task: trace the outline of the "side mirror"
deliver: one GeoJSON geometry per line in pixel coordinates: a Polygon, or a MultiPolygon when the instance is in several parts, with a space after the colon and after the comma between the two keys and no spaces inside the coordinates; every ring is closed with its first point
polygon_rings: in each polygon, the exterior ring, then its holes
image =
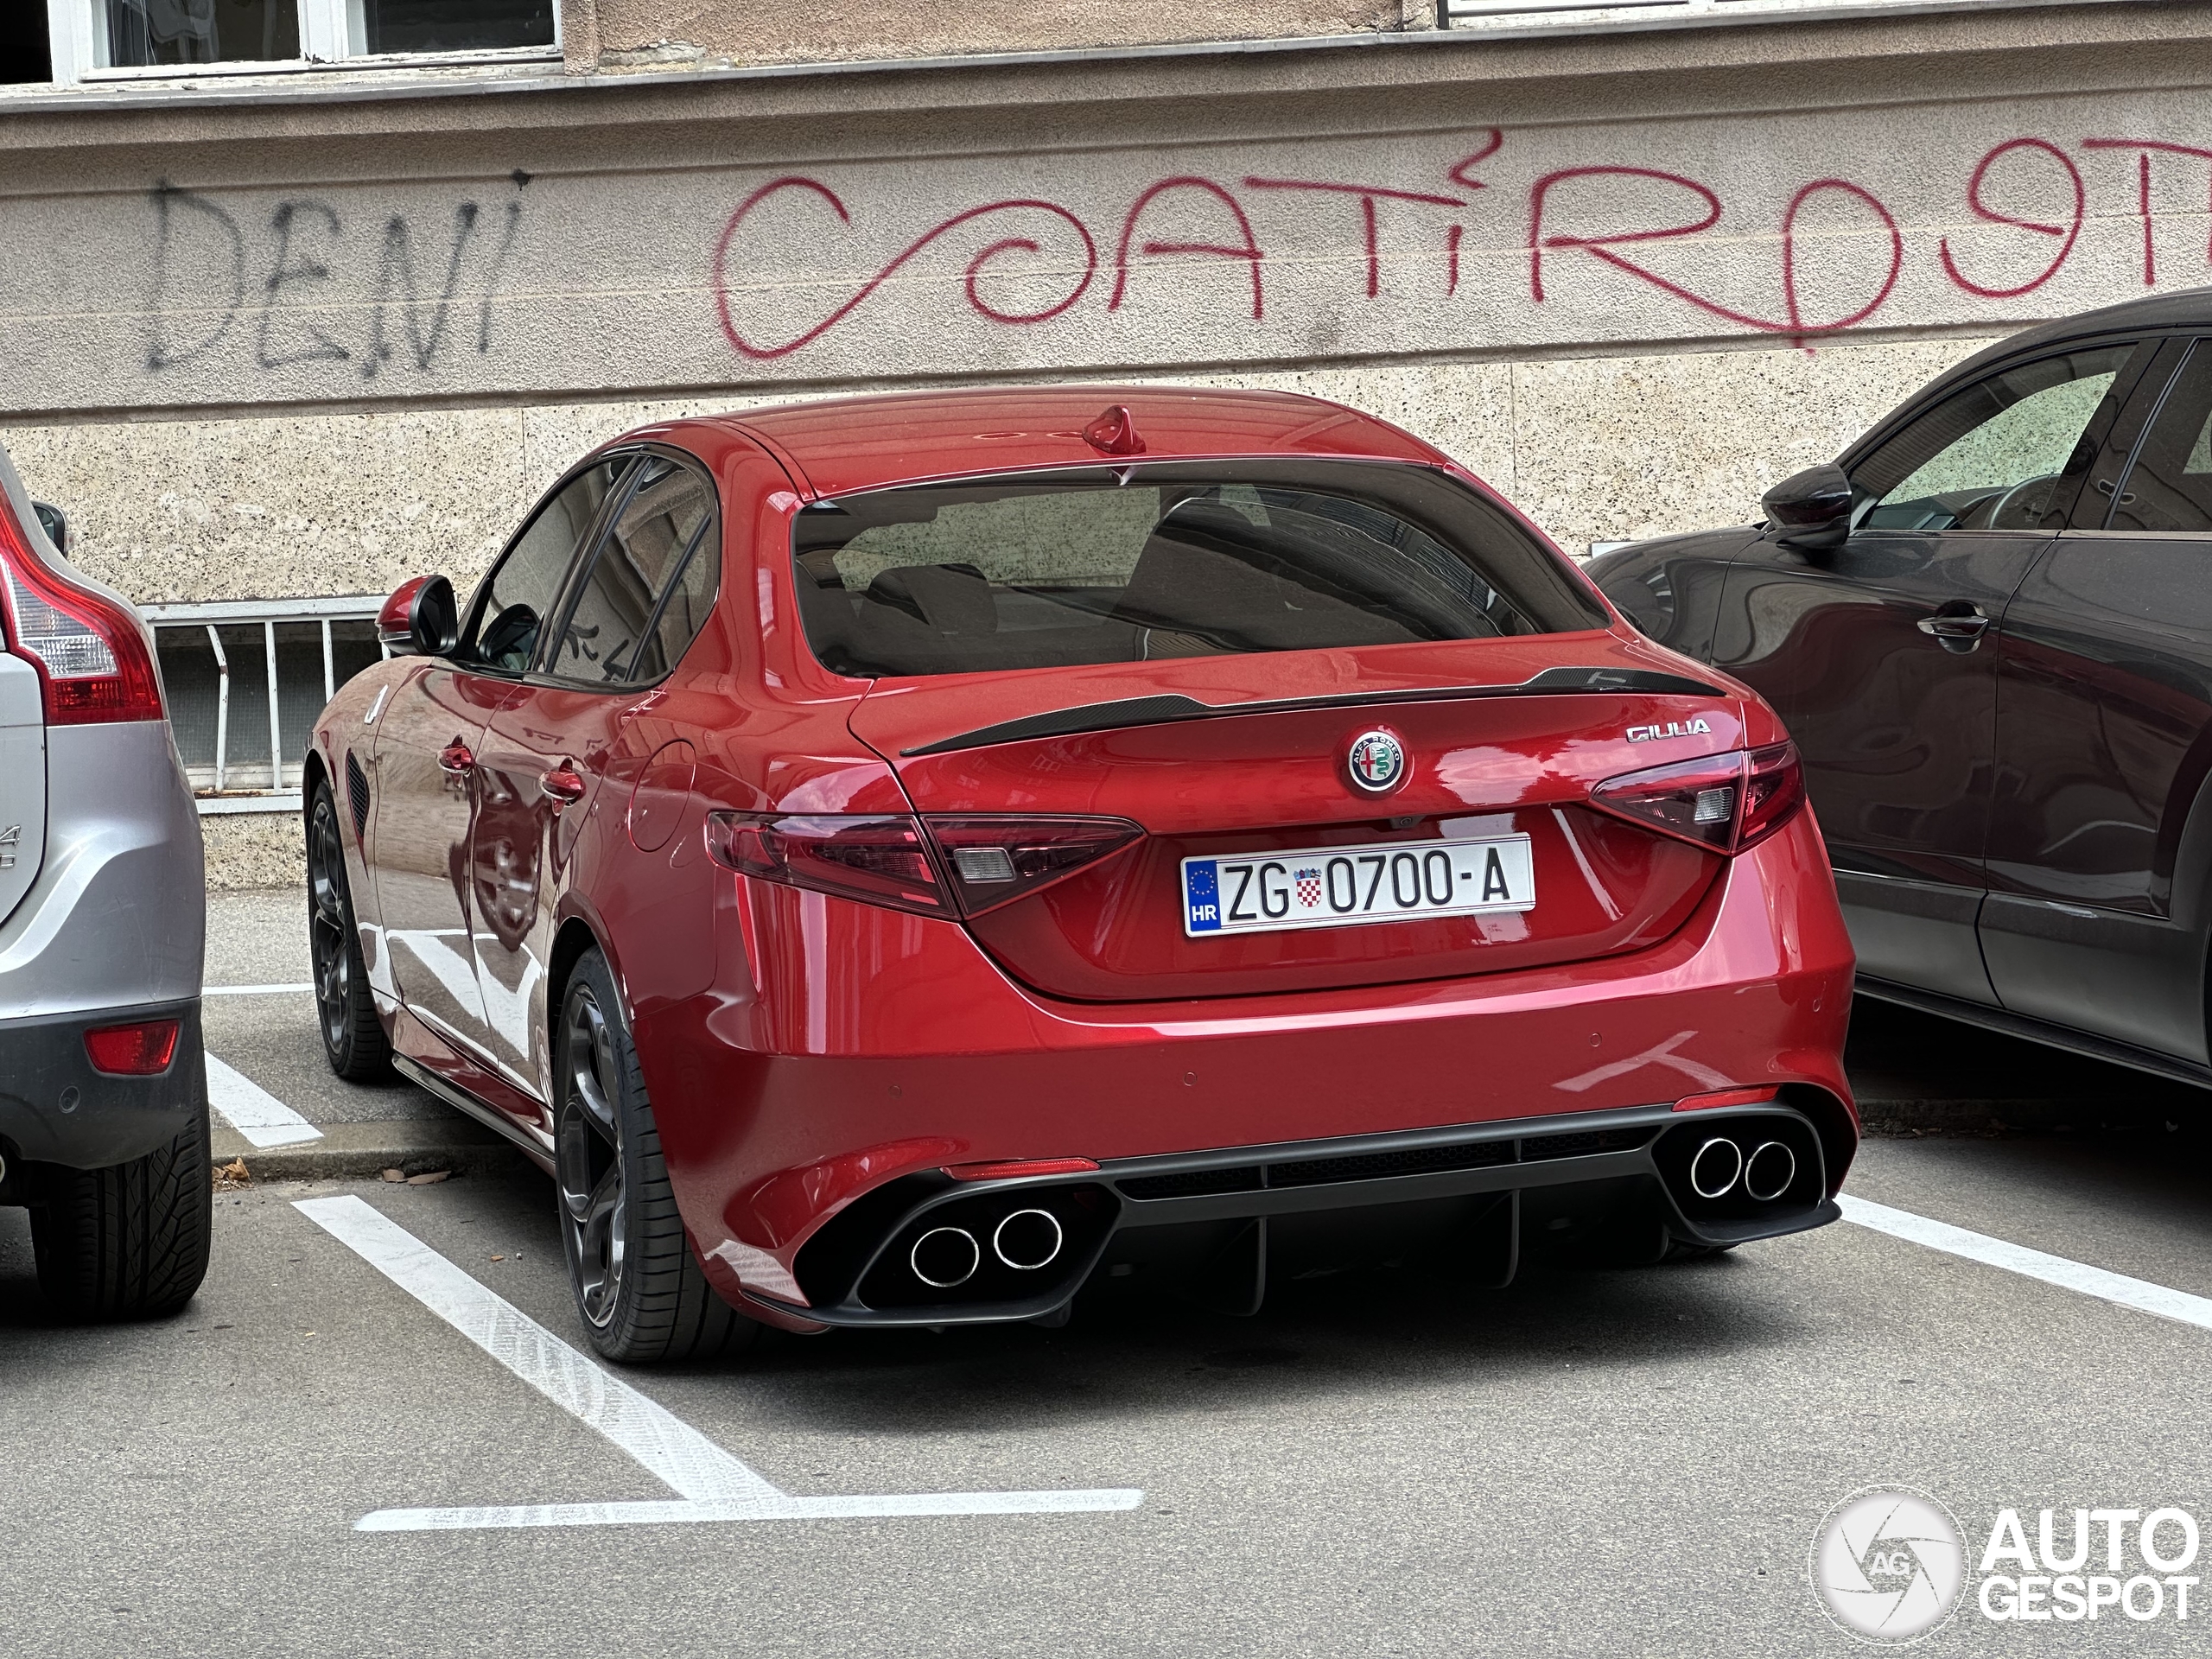
{"type": "Polygon", "coordinates": [[[71,550],[69,544],[70,529],[66,514],[58,507],[42,501],[33,501],[34,512],[44,533],[57,551],[67,559],[71,550]]]}
{"type": "Polygon", "coordinates": [[[1762,504],[1767,516],[1770,537],[1779,544],[1808,552],[1832,550],[1842,545],[1849,534],[1853,491],[1847,477],[1834,463],[1826,463],[1800,471],[1776,485],[1764,496],[1762,504]]]}
{"type": "Polygon", "coordinates": [[[445,656],[457,645],[459,628],[457,605],[452,583],[441,574],[410,579],[392,593],[381,609],[377,623],[378,641],[394,655],[445,656]]]}

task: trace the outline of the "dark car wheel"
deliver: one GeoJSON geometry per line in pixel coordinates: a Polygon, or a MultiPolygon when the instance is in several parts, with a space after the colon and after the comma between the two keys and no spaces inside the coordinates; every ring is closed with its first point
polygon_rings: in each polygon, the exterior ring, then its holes
{"type": "Polygon", "coordinates": [[[556,1155],[563,1236],[576,1303],[595,1349],[611,1360],[635,1363],[714,1356],[749,1344],[760,1327],[723,1302],[709,1284],[690,1248],[675,1204],[640,1070],[610,968],[595,949],[579,959],[563,999],[556,1038],[556,1155]]]}
{"type": "MultiPolygon", "coordinates": [[[[195,1107],[192,1123],[169,1144],[130,1162],[86,1171],[54,1165],[35,1166],[30,1213],[36,1273],[45,1302],[58,1318],[75,1322],[158,1318],[174,1314],[188,1304],[204,1278],[209,1261],[213,1203],[207,1112],[204,1098],[195,1107]]],[[[196,1050],[179,1063],[199,1064],[196,1050]]]]}
{"type": "Polygon", "coordinates": [[[328,785],[317,783],[310,806],[307,828],[311,961],[322,1039],[330,1068],[341,1078],[355,1081],[378,1080],[391,1074],[391,1048],[372,1001],[349,893],[338,811],[328,785]]]}

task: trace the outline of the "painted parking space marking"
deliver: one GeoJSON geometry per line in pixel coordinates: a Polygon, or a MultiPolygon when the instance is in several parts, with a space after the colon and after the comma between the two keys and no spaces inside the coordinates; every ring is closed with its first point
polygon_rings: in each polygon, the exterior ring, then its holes
{"type": "Polygon", "coordinates": [[[2212,1331],[2212,1300],[2043,1252],[1849,1195],[1838,1196],[1845,1218],[1861,1226],[1929,1248],[2142,1312],[2212,1331]]]}
{"type": "Polygon", "coordinates": [[[537,1392],[611,1441],[679,1495],[679,1501],[388,1510],[372,1513],[355,1522],[357,1531],[395,1531],[1128,1510],[1142,1503],[1141,1490],[1120,1489],[796,1497],[784,1492],[754,1470],[544,1328],[357,1196],[295,1200],[296,1207],[537,1392]]]}
{"type": "Polygon", "coordinates": [[[253,1146],[264,1149],[322,1139],[322,1132],[308,1120],[210,1052],[205,1060],[209,1103],[212,1108],[253,1146]]]}
{"type": "Polygon", "coordinates": [[[312,982],[308,982],[243,985],[203,986],[203,996],[242,995],[264,995],[311,993],[316,988],[312,982]]]}

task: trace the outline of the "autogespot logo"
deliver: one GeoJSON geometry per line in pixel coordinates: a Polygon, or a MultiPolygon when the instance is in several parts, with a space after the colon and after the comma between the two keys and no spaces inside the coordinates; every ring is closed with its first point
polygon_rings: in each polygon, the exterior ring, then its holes
{"type": "Polygon", "coordinates": [[[1847,1497],[1830,1511],[1816,1534],[1810,1560],[1812,1582],[1824,1608],[1839,1624],[1855,1636],[1878,1643],[1903,1645],[1935,1631],[1955,1612],[1966,1577],[1966,1548],[1959,1524],[1940,1501],[1910,1488],[1865,1489],[1847,1497]]]}

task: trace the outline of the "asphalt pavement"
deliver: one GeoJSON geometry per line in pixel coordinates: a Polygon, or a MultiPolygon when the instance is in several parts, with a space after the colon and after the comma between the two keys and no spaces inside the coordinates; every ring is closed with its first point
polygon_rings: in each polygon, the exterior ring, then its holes
{"type": "MultiPolygon", "coordinates": [[[[1853,1070],[1887,1097],[1961,1104],[1948,1132],[1880,1134],[1865,1144],[1849,1194],[2182,1294],[2171,1318],[1847,1222],[1713,1259],[1636,1270],[1533,1268],[1505,1292],[1465,1291],[1408,1274],[1344,1275],[1283,1285],[1255,1319],[1222,1319],[1161,1296],[1086,1299],[1068,1326],[776,1337],[726,1362],[620,1375],[585,1363],[543,1178],[500,1158],[434,1185],[263,1179],[219,1199],[213,1271],[187,1314],[160,1325],[80,1331],[43,1322],[22,1211],[0,1216],[0,1654],[1847,1654],[1860,1646],[1822,1612],[1807,1572],[1815,1529],[1840,1498],[1872,1484],[1923,1488],[1959,1516],[1976,1559],[1999,1512],[2114,1506],[2212,1512],[2204,1386],[2212,1334],[2188,1312],[2212,1287],[2212,1118],[2193,1096],[1914,1017],[1865,1010],[1853,1070]],[[1133,1507],[1077,1513],[811,1516],[830,1499],[880,1511],[906,1494],[1141,1492],[1133,1507]],[[750,1510],[685,1507],[638,1437],[643,1421],[773,1489],[750,1510]],[[451,1530],[360,1530],[365,1518],[426,1510],[462,1512],[451,1530]],[[523,1505],[573,1519],[594,1504],[599,1524],[488,1526],[523,1505]],[[343,1233],[419,1241],[381,1267],[343,1233]],[[1995,1128],[2013,1099],[2037,1103],[2028,1128],[1995,1128]]],[[[210,1051],[317,1127],[436,1122],[445,1109],[409,1087],[352,1090],[321,1070],[309,998],[281,993],[210,999],[210,1051]]],[[[1992,1623],[1971,1595],[1924,1653],[2195,1649],[2198,1620],[1992,1623]]],[[[293,898],[219,900],[210,986],[304,981],[293,898]]]]}

